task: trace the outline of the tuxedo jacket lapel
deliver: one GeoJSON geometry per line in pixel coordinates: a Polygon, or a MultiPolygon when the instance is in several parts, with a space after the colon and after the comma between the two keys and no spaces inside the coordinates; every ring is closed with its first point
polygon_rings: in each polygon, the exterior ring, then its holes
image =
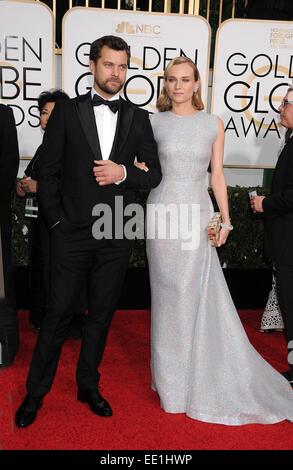
{"type": "Polygon", "coordinates": [[[91,101],[91,91],[89,93],[78,98],[77,98],[76,102],[77,110],[81,124],[87,140],[93,152],[94,156],[96,160],[102,160],[102,155],[98,135],[94,113],[91,101]]]}
{"type": "Polygon", "coordinates": [[[131,126],[133,118],[134,112],[134,108],[127,105],[127,103],[124,99],[120,98],[120,108],[118,112],[118,116],[116,130],[114,139],[113,144],[109,158],[114,161],[118,158],[120,152],[127,139],[131,126]]]}

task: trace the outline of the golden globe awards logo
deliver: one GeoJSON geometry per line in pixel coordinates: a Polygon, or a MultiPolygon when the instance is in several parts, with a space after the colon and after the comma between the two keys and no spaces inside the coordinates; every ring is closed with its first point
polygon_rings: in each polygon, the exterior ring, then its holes
{"type": "Polygon", "coordinates": [[[0,99],[8,103],[13,109],[17,127],[24,123],[30,127],[34,128],[39,126],[39,111],[36,102],[38,96],[42,90],[42,83],[44,79],[42,72],[45,63],[44,44],[44,38],[37,35],[28,38],[21,35],[18,36],[13,33],[9,34],[5,33],[0,41],[0,99]]]}
{"type": "Polygon", "coordinates": [[[226,71],[229,78],[223,97],[227,112],[225,118],[227,123],[224,131],[238,138],[245,138],[251,136],[258,138],[265,138],[269,135],[276,135],[279,139],[281,136],[279,130],[280,127],[278,115],[278,108],[290,82],[293,77],[293,55],[290,56],[270,55],[266,53],[261,53],[251,57],[241,51],[232,53],[227,59],[226,64],[226,71]]]}
{"type": "Polygon", "coordinates": [[[131,23],[127,21],[123,21],[121,22],[120,22],[114,26],[114,32],[120,34],[132,35],[149,36],[155,37],[160,35],[161,33],[160,29],[160,25],[156,24],[131,23]]]}
{"type": "Polygon", "coordinates": [[[158,15],[147,16],[140,13],[106,12],[89,13],[88,22],[85,21],[85,14],[79,19],[79,11],[74,11],[67,16],[66,31],[63,51],[64,65],[64,83],[67,90],[72,89],[71,94],[78,96],[90,90],[93,82],[93,78],[89,69],[89,56],[91,41],[96,38],[97,27],[101,34],[111,34],[123,37],[129,46],[130,52],[130,61],[126,81],[122,90],[123,98],[136,106],[143,107],[152,114],[156,109],[156,102],[163,85],[163,74],[166,67],[171,60],[177,56],[190,57],[195,63],[199,62],[204,77],[207,71],[209,31],[206,22],[196,18],[184,17],[168,18],[167,22],[158,15]],[[177,35],[173,32],[182,31],[184,27],[185,35],[177,35]],[[86,25],[84,30],[79,28],[81,22],[86,25]],[[72,24],[68,20],[72,14],[72,24]],[[200,35],[198,31],[203,31],[200,35]]]}
{"type": "MultiPolygon", "coordinates": [[[[135,56],[133,53],[130,44],[131,60],[128,69],[128,76],[123,89],[125,99],[133,104],[142,107],[148,106],[151,113],[155,110],[155,102],[161,90],[163,82],[163,72],[168,64],[174,57],[178,56],[191,57],[196,64],[198,60],[199,49],[195,49],[187,51],[178,46],[178,48],[166,45],[149,46],[144,45],[141,49],[137,48],[135,56]]],[[[92,85],[89,79],[91,73],[88,69],[89,60],[90,42],[82,42],[76,46],[75,53],[76,60],[80,67],[80,72],[75,81],[75,94],[78,96],[90,90],[92,85]]],[[[124,28],[127,27],[128,22],[124,22],[124,28]]]]}

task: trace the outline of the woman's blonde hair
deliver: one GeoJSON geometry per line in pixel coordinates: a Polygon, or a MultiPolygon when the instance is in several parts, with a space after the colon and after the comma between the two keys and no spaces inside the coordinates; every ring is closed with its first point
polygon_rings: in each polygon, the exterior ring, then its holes
{"type": "Polygon", "coordinates": [[[194,93],[192,97],[192,104],[196,109],[200,110],[204,110],[204,105],[201,96],[201,81],[199,72],[197,67],[193,61],[187,57],[181,56],[173,59],[168,65],[165,70],[164,75],[164,85],[160,94],[157,101],[157,108],[159,112],[168,111],[172,109],[172,102],[168,95],[165,87],[165,83],[167,79],[170,69],[175,65],[188,64],[192,67],[194,74],[195,81],[197,81],[199,86],[197,92],[194,93]]]}

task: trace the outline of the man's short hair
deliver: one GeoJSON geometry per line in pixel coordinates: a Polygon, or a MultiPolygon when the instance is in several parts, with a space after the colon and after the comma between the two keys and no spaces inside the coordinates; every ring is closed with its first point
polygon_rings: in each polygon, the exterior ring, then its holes
{"type": "Polygon", "coordinates": [[[96,40],[91,44],[89,58],[95,63],[101,56],[101,51],[104,46],[106,46],[113,50],[120,51],[125,51],[127,54],[127,59],[128,65],[130,60],[130,49],[128,45],[122,38],[115,36],[111,35],[107,35],[100,38],[96,40]]]}

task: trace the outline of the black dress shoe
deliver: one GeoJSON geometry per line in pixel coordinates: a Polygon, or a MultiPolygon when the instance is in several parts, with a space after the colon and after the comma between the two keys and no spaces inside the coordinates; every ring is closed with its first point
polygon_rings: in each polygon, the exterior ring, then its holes
{"type": "Polygon", "coordinates": [[[293,384],[293,370],[291,369],[290,369],[286,371],[281,373],[286,380],[288,380],[288,381],[292,386],[293,384]]]}
{"type": "Polygon", "coordinates": [[[44,315],[42,311],[36,311],[38,312],[30,313],[29,320],[30,325],[32,330],[35,334],[38,334],[40,332],[42,321],[44,317],[44,315]]]}
{"type": "Polygon", "coordinates": [[[39,334],[39,333],[41,329],[41,328],[39,324],[32,324],[32,330],[35,334],[39,334]]]}
{"type": "Polygon", "coordinates": [[[41,407],[43,402],[42,398],[35,398],[27,395],[17,411],[15,416],[15,420],[16,426],[22,428],[26,427],[30,425],[35,421],[38,411],[41,407]]]}
{"type": "Polygon", "coordinates": [[[83,390],[79,389],[77,397],[78,401],[84,403],[88,403],[90,408],[92,412],[100,416],[107,417],[112,417],[112,410],[110,404],[105,400],[97,389],[89,389],[83,390]]]}

